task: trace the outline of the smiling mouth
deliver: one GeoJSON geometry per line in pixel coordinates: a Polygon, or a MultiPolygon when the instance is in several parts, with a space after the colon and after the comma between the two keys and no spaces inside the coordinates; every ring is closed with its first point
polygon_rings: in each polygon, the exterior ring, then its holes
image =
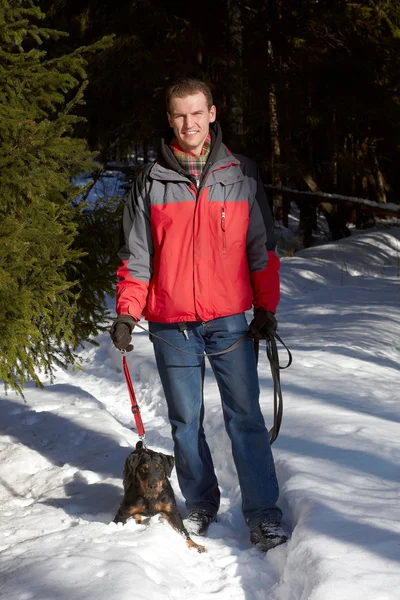
{"type": "Polygon", "coordinates": [[[195,135],[199,132],[195,131],[187,131],[183,132],[183,135],[195,135]]]}

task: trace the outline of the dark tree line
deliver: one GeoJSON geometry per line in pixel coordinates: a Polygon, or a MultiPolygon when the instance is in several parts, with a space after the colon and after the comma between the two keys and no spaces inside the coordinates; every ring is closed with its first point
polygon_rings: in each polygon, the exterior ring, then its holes
{"type": "MultiPolygon", "coordinates": [[[[39,3],[47,14],[49,24],[71,34],[63,43],[66,47],[91,43],[105,34],[116,33],[115,44],[91,60],[85,112],[88,121],[87,136],[93,148],[100,149],[105,157],[125,153],[133,144],[156,145],[165,125],[163,93],[166,84],[180,75],[200,76],[211,84],[227,142],[235,149],[239,149],[255,157],[263,169],[268,182],[281,183],[295,188],[314,189],[364,197],[383,202],[399,197],[399,158],[400,106],[399,102],[400,60],[400,3],[395,0],[362,0],[356,3],[345,0],[204,0],[201,4],[176,0],[105,0],[101,3],[90,0],[45,0],[39,3]]],[[[277,218],[284,217],[278,199],[277,218]]]]}

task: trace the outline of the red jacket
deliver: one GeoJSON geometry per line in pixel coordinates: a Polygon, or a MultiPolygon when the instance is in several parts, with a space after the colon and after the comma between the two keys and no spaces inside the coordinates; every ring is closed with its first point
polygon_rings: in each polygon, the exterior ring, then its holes
{"type": "Polygon", "coordinates": [[[139,321],[142,315],[148,320],[161,322],[205,321],[242,312],[254,305],[275,312],[279,299],[279,260],[274,251],[273,220],[259,175],[254,162],[243,156],[232,155],[222,143],[219,126],[215,125],[212,133],[212,149],[198,189],[193,178],[183,170],[167,145],[163,143],[160,159],[144,171],[134,183],[126,201],[123,224],[125,242],[119,253],[122,263],[117,272],[117,314],[129,314],[139,321]]]}

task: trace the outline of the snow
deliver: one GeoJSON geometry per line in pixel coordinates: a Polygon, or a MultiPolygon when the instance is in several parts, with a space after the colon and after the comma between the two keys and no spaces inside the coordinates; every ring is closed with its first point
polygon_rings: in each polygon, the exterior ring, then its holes
{"type": "MultiPolygon", "coordinates": [[[[97,201],[103,203],[111,198],[120,198],[126,194],[127,184],[126,176],[123,171],[117,170],[112,170],[111,168],[104,170],[99,178],[94,183],[87,198],[84,201],[90,205],[95,205],[97,201]]],[[[73,180],[75,185],[84,187],[93,182],[93,178],[90,174],[77,176],[73,180]]]]}
{"type": "MultiPolygon", "coordinates": [[[[263,554],[249,544],[248,532],[241,514],[239,489],[220,410],[218,392],[209,368],[206,377],[206,433],[211,447],[223,497],[218,522],[211,525],[207,539],[194,538],[207,546],[204,555],[187,548],[184,539],[157,516],[141,526],[132,521],[123,526],[112,523],[122,495],[122,471],[125,458],[137,442],[119,353],[113,347],[106,333],[98,337],[99,347],[88,346],[81,354],[83,370],[57,371],[56,378],[42,389],[27,385],[24,400],[12,393],[0,397],[0,598],[7,600],[156,600],[161,599],[222,600],[400,600],[400,402],[400,228],[369,231],[332,244],[312,248],[282,259],[282,299],[278,315],[280,334],[293,353],[293,365],[283,373],[284,417],[281,432],[273,447],[281,489],[280,504],[284,512],[284,524],[292,534],[287,544],[263,554]]],[[[166,408],[147,334],[134,331],[135,350],[127,356],[150,448],[172,454],[172,444],[166,408]]],[[[263,412],[271,427],[272,405],[271,379],[265,358],[261,354],[260,374],[263,412]]],[[[174,470],[171,480],[182,514],[186,513],[174,470]]]]}

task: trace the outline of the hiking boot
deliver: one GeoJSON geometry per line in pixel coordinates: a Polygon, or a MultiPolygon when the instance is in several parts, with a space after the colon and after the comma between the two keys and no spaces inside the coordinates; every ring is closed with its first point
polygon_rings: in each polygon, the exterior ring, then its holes
{"type": "Polygon", "coordinates": [[[256,544],[259,549],[265,552],[273,548],[286,542],[288,537],[282,528],[279,522],[264,520],[256,527],[250,530],[250,539],[251,543],[256,544]]]}
{"type": "Polygon", "coordinates": [[[216,521],[216,516],[211,514],[206,511],[202,509],[191,509],[188,516],[184,521],[184,525],[189,533],[194,535],[205,536],[209,527],[212,522],[216,521]]]}

